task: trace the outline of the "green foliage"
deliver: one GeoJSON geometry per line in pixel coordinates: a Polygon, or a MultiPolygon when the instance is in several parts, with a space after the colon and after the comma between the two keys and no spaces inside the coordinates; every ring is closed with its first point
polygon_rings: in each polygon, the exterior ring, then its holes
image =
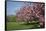
{"type": "Polygon", "coordinates": [[[16,16],[7,16],[7,22],[16,22],[16,16]]]}

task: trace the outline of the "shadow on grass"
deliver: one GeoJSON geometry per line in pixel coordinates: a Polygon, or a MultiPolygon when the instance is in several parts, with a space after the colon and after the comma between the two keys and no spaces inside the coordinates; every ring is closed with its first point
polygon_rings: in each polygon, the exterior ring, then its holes
{"type": "Polygon", "coordinates": [[[35,23],[25,23],[20,25],[32,25],[39,24],[39,22],[35,23]]]}

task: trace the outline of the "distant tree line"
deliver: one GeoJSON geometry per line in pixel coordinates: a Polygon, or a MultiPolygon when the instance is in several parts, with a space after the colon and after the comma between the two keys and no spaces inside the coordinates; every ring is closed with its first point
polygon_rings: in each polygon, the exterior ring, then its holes
{"type": "Polygon", "coordinates": [[[8,22],[16,22],[16,16],[8,16],[6,17],[7,21],[8,22]]]}

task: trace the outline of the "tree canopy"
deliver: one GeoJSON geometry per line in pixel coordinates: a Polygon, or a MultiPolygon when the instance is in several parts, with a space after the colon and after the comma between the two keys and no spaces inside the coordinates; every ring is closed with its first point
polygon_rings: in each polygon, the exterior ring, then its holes
{"type": "Polygon", "coordinates": [[[43,25],[44,22],[45,24],[45,16],[44,18],[45,14],[45,4],[43,3],[34,3],[30,4],[29,5],[27,4],[21,8],[19,9],[21,10],[16,13],[16,18],[17,20],[15,21],[27,21],[25,22],[29,23],[29,20],[30,22],[36,18],[38,18],[38,20],[41,24],[42,23],[41,25],[43,25]]]}

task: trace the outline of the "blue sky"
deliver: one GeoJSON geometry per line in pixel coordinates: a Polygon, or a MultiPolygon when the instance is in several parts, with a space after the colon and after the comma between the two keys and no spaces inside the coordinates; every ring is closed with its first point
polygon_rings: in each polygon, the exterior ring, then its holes
{"type": "Polygon", "coordinates": [[[15,2],[7,1],[7,15],[15,15],[16,13],[15,14],[16,10],[20,10],[18,9],[20,8],[24,5],[23,2],[15,2]]]}

